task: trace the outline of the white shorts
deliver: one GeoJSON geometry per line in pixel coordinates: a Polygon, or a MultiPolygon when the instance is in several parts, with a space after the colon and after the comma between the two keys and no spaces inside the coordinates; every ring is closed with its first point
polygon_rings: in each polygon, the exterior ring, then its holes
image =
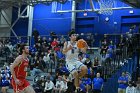
{"type": "Polygon", "coordinates": [[[82,62],[78,61],[74,62],[66,62],[66,67],[71,74],[72,72],[72,74],[76,71],[80,71],[81,67],[84,66],[85,66],[82,62]]]}

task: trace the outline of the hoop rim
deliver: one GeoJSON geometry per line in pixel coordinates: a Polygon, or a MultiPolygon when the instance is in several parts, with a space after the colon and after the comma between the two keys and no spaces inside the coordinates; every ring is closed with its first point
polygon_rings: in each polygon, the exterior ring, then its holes
{"type": "Polygon", "coordinates": [[[114,1],[112,0],[97,0],[97,1],[99,5],[99,12],[98,13],[105,15],[112,15],[113,13],[113,8],[112,10],[114,3],[114,1]]]}

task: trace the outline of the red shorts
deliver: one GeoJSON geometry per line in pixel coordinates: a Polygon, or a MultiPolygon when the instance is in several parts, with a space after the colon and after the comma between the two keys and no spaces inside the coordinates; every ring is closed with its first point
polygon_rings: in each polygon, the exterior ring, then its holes
{"type": "Polygon", "coordinates": [[[23,90],[31,84],[25,79],[23,79],[17,78],[20,80],[21,84],[22,85],[16,85],[14,79],[12,77],[11,83],[13,88],[15,92],[18,92],[23,90]]]}

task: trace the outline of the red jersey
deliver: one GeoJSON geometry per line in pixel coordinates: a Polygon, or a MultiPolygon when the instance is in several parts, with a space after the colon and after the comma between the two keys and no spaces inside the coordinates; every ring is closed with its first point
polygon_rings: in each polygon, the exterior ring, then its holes
{"type": "Polygon", "coordinates": [[[24,78],[26,78],[26,73],[29,62],[28,59],[23,59],[22,57],[22,60],[19,65],[14,68],[14,70],[16,78],[20,80],[21,84],[22,85],[16,85],[14,80],[12,77],[11,83],[15,92],[18,92],[23,90],[30,85],[28,81],[24,78]]]}
{"type": "Polygon", "coordinates": [[[58,42],[57,41],[53,41],[51,44],[52,47],[54,47],[58,45],[58,42]]]}
{"type": "Polygon", "coordinates": [[[28,59],[23,59],[22,57],[22,60],[18,66],[14,68],[14,73],[15,71],[16,78],[21,78],[25,79],[26,77],[26,73],[29,62],[28,59]]]}

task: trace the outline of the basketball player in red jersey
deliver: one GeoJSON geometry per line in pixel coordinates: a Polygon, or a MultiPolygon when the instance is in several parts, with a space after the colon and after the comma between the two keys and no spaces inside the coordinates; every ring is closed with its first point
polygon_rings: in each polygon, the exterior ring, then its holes
{"type": "Polygon", "coordinates": [[[26,78],[26,74],[28,73],[26,73],[29,62],[27,57],[29,53],[29,46],[25,45],[27,44],[22,44],[20,48],[21,55],[19,55],[11,65],[10,68],[12,76],[11,84],[12,84],[14,91],[14,93],[35,93],[35,92],[32,87],[31,87],[29,82],[24,78],[26,78]]]}

